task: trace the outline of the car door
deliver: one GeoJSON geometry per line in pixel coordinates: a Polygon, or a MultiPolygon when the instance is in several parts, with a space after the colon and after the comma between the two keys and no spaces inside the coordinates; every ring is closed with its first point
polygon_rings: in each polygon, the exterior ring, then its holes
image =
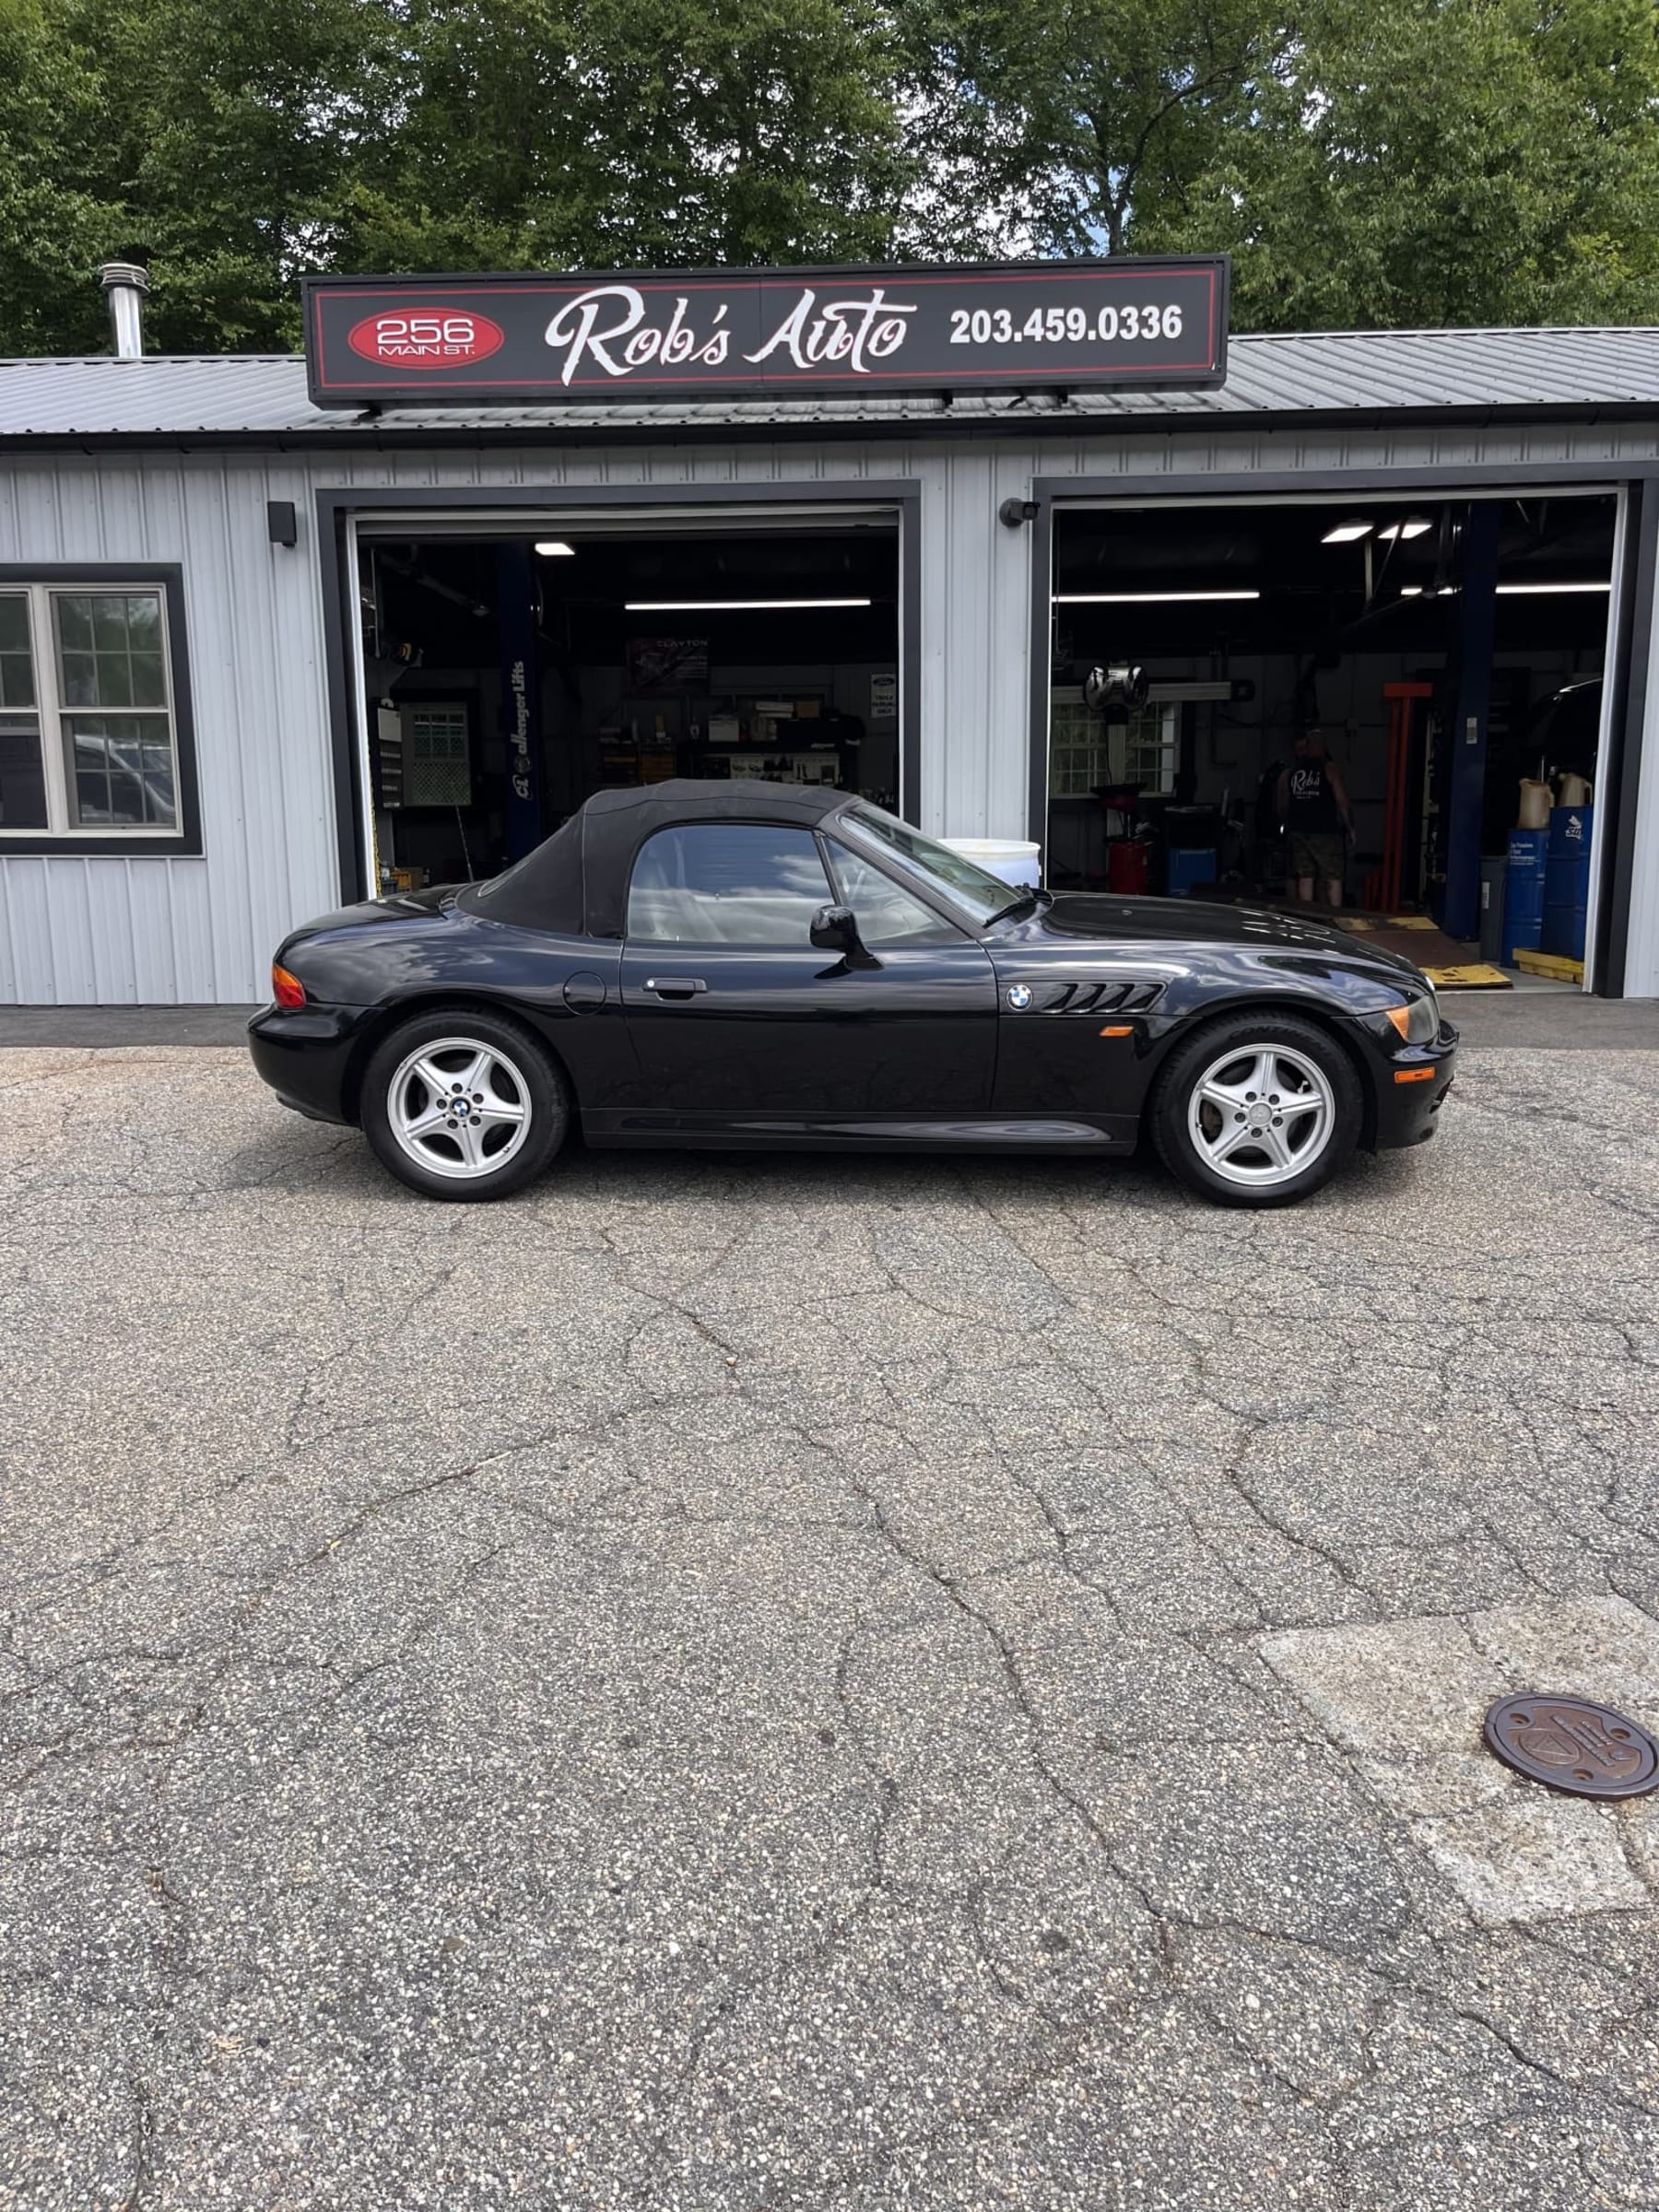
{"type": "Polygon", "coordinates": [[[996,1050],[996,985],[989,959],[978,944],[844,848],[834,848],[845,882],[832,885],[818,837],[803,826],[722,821],[686,823],[659,830],[640,848],[629,886],[621,982],[624,1011],[639,1061],[644,1109],[670,1122],[730,1125],[759,1121],[807,1128],[830,1123],[949,1119],[983,1112],[989,1106],[996,1050]],[[841,901],[857,908],[864,886],[867,965],[812,947],[811,924],[821,907],[841,901]]]}

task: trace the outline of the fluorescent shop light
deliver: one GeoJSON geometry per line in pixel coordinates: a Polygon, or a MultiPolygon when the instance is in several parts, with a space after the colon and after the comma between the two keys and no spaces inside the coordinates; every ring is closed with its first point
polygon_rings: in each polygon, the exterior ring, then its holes
{"type": "Polygon", "coordinates": [[[1427,534],[1433,526],[1432,521],[1427,518],[1413,516],[1381,528],[1377,534],[1380,539],[1392,542],[1396,539],[1411,540],[1427,534]]]}
{"type": "Polygon", "coordinates": [[[534,550],[540,557],[573,557],[575,548],[571,545],[562,541],[536,541],[534,550]]]}
{"type": "Polygon", "coordinates": [[[1530,595],[1558,594],[1600,594],[1610,592],[1610,581],[1579,581],[1540,582],[1524,581],[1497,583],[1496,590],[1500,595],[1530,595]]]}
{"type": "Polygon", "coordinates": [[[1423,587],[1417,585],[1402,586],[1400,594],[1401,597],[1415,597],[1423,595],[1423,587]]]}
{"type": "Polygon", "coordinates": [[[1363,520],[1351,520],[1334,526],[1324,534],[1322,542],[1325,544],[1339,544],[1355,542],[1370,535],[1374,526],[1371,522],[1363,520]]]}
{"type": "Polygon", "coordinates": [[[626,612],[697,612],[759,611],[870,607],[872,601],[869,597],[798,598],[796,599],[633,601],[624,603],[626,612]]]}
{"type": "Polygon", "coordinates": [[[1118,605],[1253,601],[1259,600],[1262,595],[1257,589],[1227,589],[1183,591],[1109,593],[1061,593],[1053,595],[1053,603],[1059,605],[1114,604],[1118,605]]]}

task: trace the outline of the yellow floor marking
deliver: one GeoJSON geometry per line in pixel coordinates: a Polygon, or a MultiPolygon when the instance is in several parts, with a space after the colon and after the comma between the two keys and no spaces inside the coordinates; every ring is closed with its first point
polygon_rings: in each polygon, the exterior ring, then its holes
{"type": "Polygon", "coordinates": [[[1453,989],[1513,989],[1512,980],[1499,968],[1485,963],[1470,965],[1424,969],[1422,972],[1438,987],[1453,989]]]}
{"type": "Polygon", "coordinates": [[[1390,929],[1415,930],[1427,931],[1433,930],[1438,926],[1430,917],[1417,915],[1404,915],[1388,918],[1383,925],[1390,929]]]}

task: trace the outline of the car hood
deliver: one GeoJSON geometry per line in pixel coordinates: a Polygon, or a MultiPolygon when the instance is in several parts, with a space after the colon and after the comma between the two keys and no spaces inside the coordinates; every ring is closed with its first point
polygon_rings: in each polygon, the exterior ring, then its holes
{"type": "Polygon", "coordinates": [[[1371,943],[1363,934],[1351,933],[1324,923],[1259,907],[1174,899],[1119,899],[1107,894],[1061,893],[1024,924],[1028,936],[1042,936],[1059,945],[1082,941],[1113,944],[1199,945],[1274,953],[1300,953],[1341,960],[1346,965],[1422,981],[1420,971],[1408,959],[1371,943]]]}

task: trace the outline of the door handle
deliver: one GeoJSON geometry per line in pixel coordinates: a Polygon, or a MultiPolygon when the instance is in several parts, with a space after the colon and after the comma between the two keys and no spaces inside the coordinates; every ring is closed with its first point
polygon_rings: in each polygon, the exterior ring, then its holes
{"type": "Polygon", "coordinates": [[[687,976],[668,976],[645,978],[643,988],[665,999],[676,1000],[688,999],[696,994],[706,992],[708,986],[703,979],[687,976]]]}

